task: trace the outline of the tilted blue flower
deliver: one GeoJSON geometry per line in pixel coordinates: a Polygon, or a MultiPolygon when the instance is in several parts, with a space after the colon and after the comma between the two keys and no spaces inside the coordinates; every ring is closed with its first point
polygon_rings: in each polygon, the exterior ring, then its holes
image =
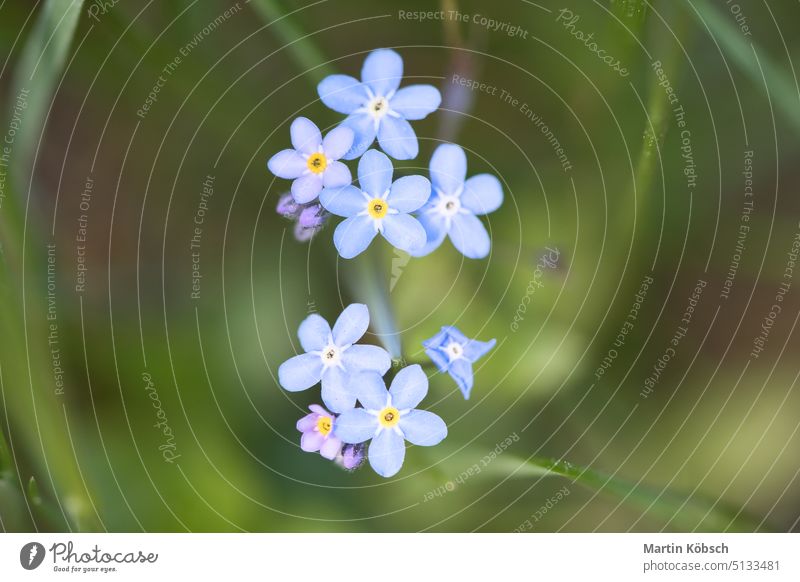
{"type": "Polygon", "coordinates": [[[322,80],[318,86],[318,94],[325,105],[338,112],[349,115],[342,124],[353,129],[356,136],[352,147],[344,159],[354,159],[362,155],[371,145],[377,136],[381,148],[392,157],[399,160],[413,159],[417,156],[419,147],[417,137],[408,120],[421,120],[438,108],[441,102],[441,94],[434,86],[425,84],[412,85],[399,89],[403,73],[403,61],[399,54],[389,49],[380,49],[371,52],[364,61],[361,73],[361,81],[347,75],[331,75],[322,80]]]}
{"type": "Polygon", "coordinates": [[[456,328],[451,326],[445,326],[433,337],[423,342],[426,353],[441,372],[449,374],[456,382],[463,394],[465,399],[469,399],[474,380],[472,364],[491,350],[497,344],[495,339],[485,342],[468,338],[456,328]]]}
{"type": "Polygon", "coordinates": [[[489,235],[478,217],[497,210],[503,202],[503,191],[499,180],[491,174],[478,174],[466,180],[467,164],[463,148],[453,144],[442,144],[435,150],[430,162],[432,193],[428,202],[417,214],[426,231],[427,243],[423,248],[410,254],[417,256],[427,255],[440,246],[448,235],[455,248],[465,256],[474,259],[484,258],[489,254],[491,246],[489,235]]]}
{"type": "Polygon", "coordinates": [[[434,446],[447,437],[447,427],[441,418],[432,412],[414,409],[426,396],[428,389],[428,379],[419,365],[412,365],[401,370],[395,377],[388,392],[381,376],[375,372],[363,373],[353,377],[353,384],[363,408],[354,408],[343,413],[337,419],[334,434],[345,443],[356,444],[372,439],[367,454],[370,465],[381,476],[390,477],[396,474],[403,465],[405,454],[405,440],[420,446],[434,446]]]}
{"type": "Polygon", "coordinates": [[[299,117],[292,122],[290,130],[292,144],[295,149],[285,149],[272,156],[268,162],[268,169],[278,177],[293,180],[291,191],[295,201],[301,204],[306,204],[317,198],[323,187],[336,187],[349,184],[352,179],[350,171],[344,163],[338,161],[352,146],[354,138],[353,131],[347,127],[339,126],[330,131],[323,139],[317,126],[307,118],[299,117]]]}
{"type": "Polygon", "coordinates": [[[293,357],[280,365],[278,373],[281,386],[289,392],[303,391],[322,381],[321,397],[327,407],[337,413],[353,408],[356,402],[356,396],[350,385],[350,378],[353,374],[370,371],[384,375],[391,365],[390,355],[383,348],[370,345],[354,345],[367,331],[369,324],[369,310],[364,304],[351,304],[341,314],[331,329],[326,320],[317,314],[310,315],[300,325],[298,335],[302,348],[307,352],[293,357]]]}
{"type": "Polygon", "coordinates": [[[395,248],[409,252],[422,247],[427,242],[424,227],[410,213],[422,207],[430,195],[430,182],[422,176],[406,176],[392,182],[393,169],[391,161],[386,155],[376,150],[370,150],[363,155],[358,164],[359,187],[350,185],[339,188],[325,188],[320,195],[320,203],[329,212],[347,218],[337,226],[334,235],[334,243],[340,255],[347,259],[355,257],[366,249],[379,232],[395,248]]]}

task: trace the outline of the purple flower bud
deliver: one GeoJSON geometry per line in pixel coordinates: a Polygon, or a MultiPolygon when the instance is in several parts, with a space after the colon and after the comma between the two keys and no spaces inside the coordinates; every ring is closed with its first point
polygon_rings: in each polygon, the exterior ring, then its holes
{"type": "Polygon", "coordinates": [[[366,457],[366,447],[364,443],[358,444],[345,444],[342,448],[340,455],[336,459],[337,463],[344,468],[351,471],[357,469],[364,461],[366,457]]]}
{"type": "Polygon", "coordinates": [[[296,219],[302,210],[301,206],[295,202],[291,193],[284,193],[279,199],[276,209],[277,213],[285,218],[296,219]]]}
{"type": "Polygon", "coordinates": [[[306,242],[312,239],[317,229],[309,229],[302,227],[299,222],[294,225],[294,235],[295,239],[299,242],[306,242]]]}
{"type": "Polygon", "coordinates": [[[303,209],[300,213],[298,219],[298,224],[302,227],[308,229],[320,229],[324,224],[329,214],[318,204],[314,204],[303,209]]]}

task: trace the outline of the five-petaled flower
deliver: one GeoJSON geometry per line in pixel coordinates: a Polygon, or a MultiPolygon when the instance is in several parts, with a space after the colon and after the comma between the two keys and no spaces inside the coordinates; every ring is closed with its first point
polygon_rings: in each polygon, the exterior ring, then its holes
{"type": "Polygon", "coordinates": [[[295,149],[285,149],[274,155],[268,162],[269,170],[278,177],[293,180],[291,191],[296,203],[307,204],[317,198],[323,187],[337,187],[351,183],[351,174],[346,165],[339,161],[352,146],[354,138],[353,131],[347,127],[339,126],[330,131],[323,139],[317,126],[307,118],[299,117],[292,122],[290,130],[292,144],[295,149]]]}
{"type": "Polygon", "coordinates": [[[441,94],[434,86],[425,84],[411,85],[398,90],[403,74],[403,61],[399,54],[389,49],[380,49],[371,52],[364,61],[360,82],[351,76],[338,74],[329,76],[322,80],[318,86],[318,93],[324,104],[335,111],[348,115],[342,124],[354,130],[355,140],[345,159],[354,159],[362,155],[377,138],[382,149],[395,159],[406,160],[416,158],[419,148],[416,135],[408,120],[421,120],[438,108],[441,102],[441,94]]]}
{"type": "Polygon", "coordinates": [[[445,326],[433,337],[423,342],[423,346],[427,354],[442,373],[446,372],[455,380],[465,399],[469,398],[474,381],[473,369],[472,364],[492,349],[496,343],[495,338],[487,342],[467,338],[463,333],[453,326],[445,326]]]}
{"type": "Polygon", "coordinates": [[[339,455],[342,449],[342,441],[334,435],[335,421],[335,416],[320,406],[313,404],[308,407],[312,412],[297,421],[296,428],[302,433],[301,440],[301,450],[308,452],[319,452],[325,459],[334,460],[339,455]]]}
{"type": "Polygon", "coordinates": [[[354,385],[363,408],[355,408],[341,414],[337,419],[335,435],[346,443],[356,444],[372,439],[368,451],[369,464],[382,477],[390,477],[396,474],[402,466],[405,455],[405,440],[419,446],[434,446],[447,437],[447,427],[441,418],[432,412],[414,409],[426,396],[428,389],[428,379],[419,365],[412,365],[401,370],[395,377],[388,392],[382,378],[377,373],[363,373],[353,378],[354,385]]]}
{"type": "Polygon", "coordinates": [[[355,407],[356,396],[351,387],[350,375],[368,370],[384,375],[391,366],[390,356],[383,348],[370,345],[354,345],[367,331],[369,324],[369,310],[364,304],[351,304],[340,315],[332,329],[324,318],[316,314],[309,315],[299,326],[298,335],[302,348],[307,352],[293,357],[280,365],[278,373],[281,386],[288,391],[294,392],[308,389],[322,381],[321,397],[327,407],[337,413],[355,407]]]}
{"type": "Polygon", "coordinates": [[[418,212],[419,219],[426,231],[427,243],[423,248],[410,254],[423,257],[439,247],[448,235],[455,248],[468,258],[477,259],[484,258],[489,254],[491,243],[485,227],[477,216],[488,214],[501,206],[503,198],[503,191],[499,180],[491,174],[479,174],[465,180],[467,169],[466,155],[461,147],[453,144],[442,144],[435,150],[430,162],[430,171],[432,186],[432,194],[426,205],[418,212]]]}
{"type": "Polygon", "coordinates": [[[325,188],[320,195],[320,202],[325,209],[334,214],[348,218],[337,226],[334,235],[334,243],[340,255],[347,259],[353,258],[365,250],[377,234],[381,233],[395,248],[408,252],[421,248],[426,242],[425,230],[418,220],[409,214],[423,206],[430,196],[430,183],[426,178],[416,175],[402,177],[392,183],[393,167],[388,157],[377,150],[370,150],[361,157],[358,167],[359,187],[349,185],[338,188],[325,188]]]}

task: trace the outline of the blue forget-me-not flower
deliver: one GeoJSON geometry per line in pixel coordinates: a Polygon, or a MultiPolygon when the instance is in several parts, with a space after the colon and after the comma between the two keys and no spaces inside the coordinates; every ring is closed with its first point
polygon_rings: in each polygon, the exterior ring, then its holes
{"type": "Polygon", "coordinates": [[[377,136],[381,148],[392,157],[399,160],[413,159],[417,156],[419,148],[417,137],[408,120],[421,120],[440,106],[441,98],[440,91],[431,85],[419,84],[399,88],[403,73],[403,60],[397,52],[389,49],[380,49],[371,52],[365,60],[361,72],[361,81],[347,75],[331,75],[322,80],[318,86],[318,93],[324,104],[335,111],[348,115],[342,124],[354,130],[355,138],[352,148],[345,154],[345,159],[354,159],[362,155],[371,145],[377,136]]]}
{"type": "Polygon", "coordinates": [[[285,149],[272,156],[268,162],[268,169],[278,177],[293,180],[291,191],[295,201],[300,204],[306,204],[317,198],[323,187],[335,187],[349,184],[352,178],[350,171],[346,165],[339,161],[352,146],[354,138],[353,130],[341,125],[331,130],[323,139],[317,126],[306,117],[299,117],[292,122],[290,130],[291,140],[294,149],[285,149]]]}
{"type": "Polygon", "coordinates": [[[469,398],[474,381],[473,369],[472,365],[495,346],[497,340],[493,339],[487,342],[467,338],[463,333],[453,326],[444,326],[438,334],[422,343],[427,354],[441,372],[449,374],[456,382],[463,394],[465,399],[469,398]]]}
{"type": "Polygon", "coordinates": [[[454,144],[441,144],[434,152],[429,166],[432,185],[432,192],[427,204],[417,214],[427,234],[427,243],[423,248],[410,254],[423,257],[439,247],[448,235],[456,249],[468,258],[477,259],[484,258],[489,254],[491,243],[486,229],[478,217],[489,213],[499,208],[503,200],[502,186],[495,176],[488,174],[478,174],[466,180],[467,162],[463,148],[454,144]]]}
{"type": "Polygon", "coordinates": [[[350,378],[353,374],[366,371],[373,371],[382,375],[386,373],[391,365],[390,355],[382,348],[370,345],[354,345],[367,331],[369,324],[369,310],[364,304],[351,304],[341,314],[331,329],[327,321],[317,314],[310,315],[300,325],[298,335],[302,348],[307,352],[288,359],[279,368],[279,382],[284,389],[292,392],[303,391],[322,381],[321,396],[327,408],[336,413],[355,407],[356,397],[351,385],[350,378]]]}
{"type": "Polygon", "coordinates": [[[424,227],[410,213],[421,208],[430,197],[430,181],[419,175],[406,176],[392,182],[393,168],[392,163],[386,155],[376,150],[370,150],[361,157],[358,167],[359,187],[350,185],[338,188],[325,188],[320,195],[320,202],[327,211],[346,218],[335,230],[334,243],[340,255],[347,259],[353,258],[365,250],[379,232],[396,248],[408,252],[421,248],[427,242],[424,227]]]}
{"type": "Polygon", "coordinates": [[[426,396],[428,389],[428,379],[419,365],[412,365],[401,370],[395,377],[388,392],[381,376],[376,373],[363,373],[352,379],[363,408],[354,408],[341,414],[336,420],[335,435],[345,443],[357,444],[372,439],[368,451],[368,460],[373,469],[382,477],[391,477],[399,471],[404,461],[405,453],[405,440],[419,446],[434,446],[447,437],[447,427],[441,418],[432,412],[414,409],[426,396]]]}

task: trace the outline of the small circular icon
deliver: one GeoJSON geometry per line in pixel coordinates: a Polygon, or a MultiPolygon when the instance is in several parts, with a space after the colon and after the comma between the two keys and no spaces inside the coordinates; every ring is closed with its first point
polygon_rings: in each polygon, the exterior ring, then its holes
{"type": "Polygon", "coordinates": [[[44,559],[46,554],[44,546],[37,542],[30,542],[23,546],[20,552],[20,562],[23,568],[27,570],[33,570],[40,566],[44,559]]]}

